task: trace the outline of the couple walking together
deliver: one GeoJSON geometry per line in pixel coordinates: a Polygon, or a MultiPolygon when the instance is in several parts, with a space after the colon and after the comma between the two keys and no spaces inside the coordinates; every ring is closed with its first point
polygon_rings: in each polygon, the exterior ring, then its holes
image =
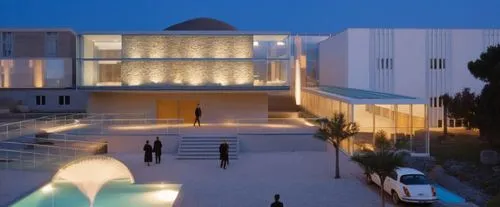
{"type": "Polygon", "coordinates": [[[153,147],[149,144],[149,140],[147,140],[145,146],[144,144],[143,150],[145,153],[144,158],[144,162],[146,162],[148,166],[150,166],[150,162],[152,162],[153,156],[153,151],[155,154],[155,163],[158,164],[161,162],[162,146],[162,144],[158,137],[156,137],[156,141],[154,143],[153,147]]]}

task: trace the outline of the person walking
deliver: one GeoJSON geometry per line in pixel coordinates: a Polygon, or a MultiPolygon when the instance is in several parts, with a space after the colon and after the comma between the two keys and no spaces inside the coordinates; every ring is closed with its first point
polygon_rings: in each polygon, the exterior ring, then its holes
{"type": "Polygon", "coordinates": [[[283,203],[278,200],[280,200],[280,196],[279,194],[275,194],[274,197],[275,201],[269,206],[272,207],[284,207],[283,203]]]}
{"type": "Polygon", "coordinates": [[[144,158],[144,162],[148,163],[147,164],[147,166],[150,166],[150,162],[152,162],[152,157],[153,149],[149,143],[149,141],[146,141],[146,143],[143,148],[144,153],[145,151],[144,158]]]}
{"type": "Polygon", "coordinates": [[[201,109],[200,104],[198,104],[195,110],[195,121],[193,125],[194,126],[195,126],[197,122],[199,126],[201,126],[200,122],[200,118],[202,114],[202,113],[201,109]]]}
{"type": "Polygon", "coordinates": [[[156,137],[156,140],[153,145],[153,150],[155,154],[155,162],[156,164],[160,164],[161,162],[162,146],[162,144],[160,140],[159,141],[159,137],[156,137]]]}
{"type": "Polygon", "coordinates": [[[229,146],[227,142],[225,140],[224,142],[220,144],[219,148],[220,158],[220,168],[226,169],[229,161],[229,146]]]}

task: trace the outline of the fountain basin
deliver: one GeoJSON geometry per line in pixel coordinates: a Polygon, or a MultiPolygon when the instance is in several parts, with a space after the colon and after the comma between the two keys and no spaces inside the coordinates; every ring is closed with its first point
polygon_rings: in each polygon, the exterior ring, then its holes
{"type": "MultiPolygon", "coordinates": [[[[104,185],[95,198],[94,207],[106,207],[110,206],[131,207],[144,206],[159,207],[172,206],[176,199],[181,186],[174,184],[132,184],[127,180],[113,180],[104,185]]],[[[42,187],[36,191],[18,201],[11,206],[14,207],[66,207],[70,206],[75,207],[89,207],[89,202],[86,196],[74,185],[68,182],[55,182],[42,187]]]]}

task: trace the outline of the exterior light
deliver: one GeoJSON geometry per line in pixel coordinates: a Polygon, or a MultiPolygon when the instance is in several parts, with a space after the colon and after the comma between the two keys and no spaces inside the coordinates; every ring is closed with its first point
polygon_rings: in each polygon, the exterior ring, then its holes
{"type": "Polygon", "coordinates": [[[300,64],[298,58],[295,62],[295,97],[296,105],[301,105],[301,77],[300,64]]]}
{"type": "Polygon", "coordinates": [[[175,201],[176,198],[178,194],[178,191],[170,190],[162,190],[155,193],[155,195],[156,199],[160,201],[167,202],[171,202],[175,201]]]}
{"type": "Polygon", "coordinates": [[[253,44],[253,46],[259,46],[259,42],[258,41],[254,41],[253,44]]]}
{"type": "Polygon", "coordinates": [[[283,46],[286,44],[282,41],[278,41],[277,44],[279,46],[283,46]]]}
{"type": "Polygon", "coordinates": [[[53,184],[48,184],[42,188],[41,191],[44,193],[51,193],[54,189],[55,188],[51,185],[53,184]]]}

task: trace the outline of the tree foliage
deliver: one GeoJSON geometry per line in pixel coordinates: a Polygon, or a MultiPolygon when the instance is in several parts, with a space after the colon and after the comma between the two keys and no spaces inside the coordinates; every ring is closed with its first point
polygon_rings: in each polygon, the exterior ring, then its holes
{"type": "Polygon", "coordinates": [[[393,147],[393,143],[388,139],[385,131],[384,130],[380,130],[375,133],[375,149],[378,151],[387,151],[392,149],[393,147]]]}
{"type": "Polygon", "coordinates": [[[478,106],[479,101],[479,97],[475,93],[471,92],[470,88],[465,88],[460,92],[455,94],[449,105],[448,110],[448,114],[450,118],[459,119],[463,119],[465,125],[467,129],[478,128],[476,117],[478,106]]]}
{"type": "Polygon", "coordinates": [[[471,74],[476,78],[486,83],[482,90],[478,100],[476,113],[473,115],[475,116],[473,124],[477,124],[477,126],[480,130],[482,136],[485,136],[492,145],[495,138],[498,138],[500,134],[500,126],[499,128],[500,119],[500,45],[488,47],[487,51],[481,54],[479,59],[472,61],[468,63],[468,68],[471,74]]]}
{"type": "Polygon", "coordinates": [[[404,160],[402,155],[391,151],[376,151],[378,152],[371,151],[367,151],[354,155],[351,159],[357,163],[364,169],[366,174],[370,174],[375,173],[379,176],[381,183],[381,192],[382,206],[385,206],[385,199],[384,192],[383,188],[386,177],[393,171],[399,167],[402,167],[404,164],[404,160]]]}
{"type": "Polygon", "coordinates": [[[326,118],[318,120],[320,127],[314,136],[323,140],[328,141],[333,144],[334,148],[338,148],[341,142],[346,139],[353,136],[359,132],[359,126],[354,122],[348,122],[343,113],[335,113],[332,118],[328,119],[326,118]]]}
{"type": "Polygon", "coordinates": [[[343,113],[335,113],[332,118],[328,119],[326,118],[318,120],[320,127],[316,133],[314,137],[321,139],[330,143],[335,147],[335,154],[336,158],[335,167],[335,177],[336,179],[340,178],[339,167],[339,148],[342,141],[347,139],[353,136],[359,132],[359,128],[357,124],[353,122],[348,121],[343,113]]]}

